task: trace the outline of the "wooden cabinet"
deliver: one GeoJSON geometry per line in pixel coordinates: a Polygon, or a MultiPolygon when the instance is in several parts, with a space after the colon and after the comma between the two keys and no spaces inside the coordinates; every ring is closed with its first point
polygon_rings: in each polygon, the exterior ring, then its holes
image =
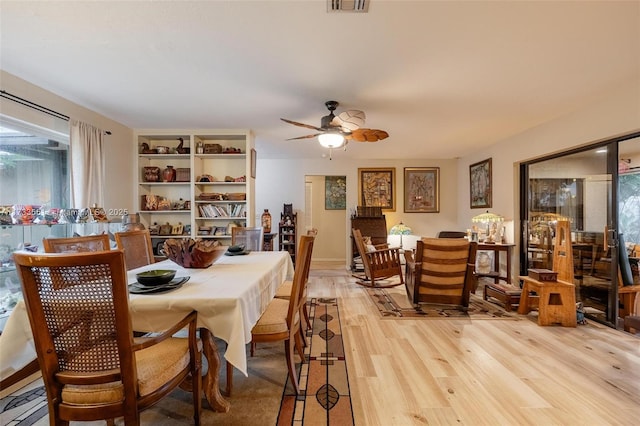
{"type": "Polygon", "coordinates": [[[297,213],[293,212],[290,204],[285,206],[284,212],[281,215],[281,219],[279,225],[279,243],[280,251],[287,251],[290,255],[295,265],[296,254],[297,234],[297,213]]]}
{"type": "Polygon", "coordinates": [[[151,231],[156,252],[167,238],[192,238],[215,239],[226,245],[231,243],[231,226],[254,226],[254,197],[255,179],[250,177],[251,155],[254,145],[251,130],[146,130],[137,132],[135,137],[138,148],[138,197],[140,205],[141,220],[151,231]],[[175,171],[175,180],[167,181],[164,171],[170,165],[175,171]],[[168,153],[157,153],[158,149],[168,153]]]}

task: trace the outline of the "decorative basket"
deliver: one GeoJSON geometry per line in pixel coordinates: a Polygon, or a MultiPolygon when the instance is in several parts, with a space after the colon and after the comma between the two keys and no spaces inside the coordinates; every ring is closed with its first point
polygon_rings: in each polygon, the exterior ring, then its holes
{"type": "Polygon", "coordinates": [[[217,154],[222,153],[222,146],[219,144],[205,144],[204,147],[204,153],[207,154],[217,154]]]}
{"type": "Polygon", "coordinates": [[[227,193],[226,195],[225,193],[225,198],[230,201],[242,201],[246,200],[246,193],[227,193]]]}
{"type": "Polygon", "coordinates": [[[190,180],[190,168],[176,168],[176,182],[189,182],[190,180]]]}

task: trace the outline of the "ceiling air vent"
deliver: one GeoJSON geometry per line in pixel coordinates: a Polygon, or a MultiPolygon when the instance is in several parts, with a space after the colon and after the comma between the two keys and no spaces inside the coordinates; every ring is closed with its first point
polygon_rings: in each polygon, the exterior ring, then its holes
{"type": "Polygon", "coordinates": [[[351,12],[366,13],[368,12],[369,0],[327,0],[327,12],[351,12]]]}

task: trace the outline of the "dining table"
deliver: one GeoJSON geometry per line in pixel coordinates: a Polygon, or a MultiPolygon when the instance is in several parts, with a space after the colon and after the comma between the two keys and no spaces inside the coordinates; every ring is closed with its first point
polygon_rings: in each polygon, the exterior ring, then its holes
{"type": "MultiPolygon", "coordinates": [[[[292,279],[294,267],[290,256],[286,251],[270,252],[259,251],[237,256],[222,256],[208,268],[185,268],[169,260],[165,260],[128,271],[128,284],[133,284],[137,282],[136,274],[147,270],[162,269],[176,270],[176,279],[190,277],[181,287],[155,293],[130,294],[129,307],[133,329],[139,332],[157,332],[166,329],[192,311],[197,311],[198,326],[203,344],[203,352],[209,367],[203,378],[203,388],[206,399],[215,411],[227,412],[230,406],[228,401],[222,397],[218,381],[220,366],[220,359],[215,339],[222,339],[226,344],[224,359],[247,376],[247,355],[246,346],[251,340],[251,330],[275,295],[277,287],[287,279],[292,279]]],[[[4,379],[32,362],[37,356],[24,302],[20,300],[13,310],[0,337],[0,379],[4,379]]]]}

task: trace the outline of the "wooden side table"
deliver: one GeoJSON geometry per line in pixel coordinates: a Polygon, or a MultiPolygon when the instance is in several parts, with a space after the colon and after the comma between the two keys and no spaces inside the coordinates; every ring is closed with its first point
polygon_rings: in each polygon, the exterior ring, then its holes
{"type": "Polygon", "coordinates": [[[567,327],[577,327],[576,312],[575,285],[571,283],[563,281],[539,281],[528,276],[519,276],[523,281],[523,285],[522,292],[518,309],[518,313],[522,315],[528,314],[533,308],[532,303],[536,298],[538,301],[538,325],[543,326],[558,324],[567,327]],[[536,291],[537,296],[530,296],[531,291],[536,291]]]}
{"type": "Polygon", "coordinates": [[[478,246],[477,251],[494,251],[494,268],[491,272],[485,273],[475,273],[479,277],[490,277],[494,278],[494,283],[498,284],[499,280],[503,280],[510,284],[511,282],[511,262],[512,250],[515,245],[513,244],[498,244],[480,243],[478,246]],[[504,252],[506,256],[506,276],[500,276],[500,252],[504,252]]]}

